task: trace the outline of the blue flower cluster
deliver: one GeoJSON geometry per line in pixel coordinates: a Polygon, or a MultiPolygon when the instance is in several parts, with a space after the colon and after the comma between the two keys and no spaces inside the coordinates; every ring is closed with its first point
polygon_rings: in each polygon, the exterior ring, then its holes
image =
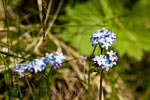
{"type": "Polygon", "coordinates": [[[64,57],[62,52],[56,52],[56,55],[55,55],[52,53],[48,54],[50,53],[46,53],[46,56],[41,58],[42,59],[34,59],[33,61],[29,61],[29,63],[27,64],[16,64],[14,69],[12,70],[17,73],[18,73],[21,78],[24,74],[24,72],[30,72],[35,73],[40,72],[46,69],[44,68],[49,64],[50,67],[52,68],[52,67],[56,69],[57,68],[59,68],[62,64],[64,62],[61,62],[65,59],[65,55],[64,57]]]}
{"type": "Polygon", "coordinates": [[[115,51],[114,53],[112,49],[109,53],[108,51],[107,54],[110,56],[108,57],[104,55],[96,56],[96,57],[91,60],[93,60],[96,67],[101,66],[102,66],[102,70],[103,69],[105,68],[107,72],[111,66],[112,68],[114,64],[115,66],[116,64],[116,60],[117,62],[118,58],[115,51]]]}
{"type": "Polygon", "coordinates": [[[101,47],[106,49],[107,51],[108,49],[108,47],[112,45],[116,38],[116,35],[112,32],[111,32],[104,28],[101,29],[103,30],[98,30],[98,31],[93,33],[90,38],[90,42],[92,42],[92,46],[96,47],[96,45],[101,43],[103,45],[101,47]]]}

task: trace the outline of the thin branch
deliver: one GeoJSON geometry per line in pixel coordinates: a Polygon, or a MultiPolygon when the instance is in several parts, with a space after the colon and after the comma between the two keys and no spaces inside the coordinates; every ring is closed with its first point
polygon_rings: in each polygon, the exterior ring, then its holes
{"type": "Polygon", "coordinates": [[[80,58],[81,57],[78,57],[76,58],[64,61],[63,63],[68,63],[68,62],[76,60],[80,58]]]}
{"type": "Polygon", "coordinates": [[[50,0],[48,5],[48,9],[46,15],[46,17],[44,23],[46,26],[47,22],[51,9],[53,0],[50,0]]]}
{"type": "MultiPolygon", "coordinates": [[[[49,24],[45,34],[45,36],[48,34],[52,27],[59,13],[61,8],[64,1],[65,0],[61,0],[55,14],[52,20],[49,24]]],[[[43,37],[41,37],[39,41],[34,50],[34,51],[38,51],[37,50],[41,44],[43,40],[43,37]]]]}

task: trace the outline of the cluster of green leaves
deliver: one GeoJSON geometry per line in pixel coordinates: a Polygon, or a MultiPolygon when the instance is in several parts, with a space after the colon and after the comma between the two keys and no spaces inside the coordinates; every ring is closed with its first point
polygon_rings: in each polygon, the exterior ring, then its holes
{"type": "Polygon", "coordinates": [[[117,35],[117,38],[114,44],[113,43],[113,48],[119,53],[120,57],[127,55],[136,59],[139,60],[141,59],[144,52],[145,51],[150,51],[150,45],[149,47],[150,41],[149,39],[150,35],[149,33],[150,29],[150,17],[149,8],[150,8],[148,0],[132,0],[134,1],[128,0],[87,0],[89,1],[78,3],[77,2],[74,6],[68,5],[67,5],[65,9],[66,13],[66,16],[62,16],[61,15],[60,20],[65,20],[68,22],[66,25],[65,29],[62,34],[59,35],[59,37],[76,49],[83,55],[90,55],[93,49],[90,43],[90,37],[92,33],[101,28],[104,27],[109,30],[113,32],[117,35]]]}

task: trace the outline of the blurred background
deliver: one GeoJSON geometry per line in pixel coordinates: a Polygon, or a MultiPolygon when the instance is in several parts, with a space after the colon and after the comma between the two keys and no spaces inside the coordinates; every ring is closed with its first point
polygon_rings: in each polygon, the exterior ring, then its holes
{"type": "MultiPolygon", "coordinates": [[[[85,83],[87,80],[87,75],[89,60],[90,62],[93,48],[90,42],[90,37],[92,33],[105,27],[107,29],[115,33],[117,38],[112,47],[110,48],[117,52],[119,59],[117,66],[113,67],[109,72],[104,71],[103,86],[103,100],[150,100],[150,0],[0,0],[0,100],[6,100],[10,98],[13,100],[32,100],[33,98],[32,94],[25,79],[12,74],[12,69],[16,63],[28,63],[28,61],[44,56],[46,52],[62,51],[68,60],[80,57],[82,55],[87,57],[85,78],[84,80],[83,64],[80,58],[63,64],[61,68],[55,70],[50,77],[51,99],[54,100],[88,100],[88,96],[87,87],[85,83]]],[[[33,93],[36,99],[37,100],[49,100],[48,95],[46,79],[44,78],[42,72],[37,74],[29,75],[28,78],[30,84],[33,89],[33,93]]],[[[99,80],[99,71],[97,72],[92,72],[91,77],[91,90],[92,100],[98,100],[99,80]]],[[[101,50],[96,49],[95,55],[99,55],[101,50]]]]}

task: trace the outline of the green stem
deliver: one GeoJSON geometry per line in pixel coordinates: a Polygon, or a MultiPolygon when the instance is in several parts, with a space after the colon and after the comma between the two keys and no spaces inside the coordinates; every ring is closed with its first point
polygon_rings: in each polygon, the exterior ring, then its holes
{"type": "Polygon", "coordinates": [[[19,84],[19,81],[17,82],[19,94],[20,96],[20,100],[23,100],[23,96],[21,90],[21,88],[19,84]]]}
{"type": "Polygon", "coordinates": [[[5,43],[1,41],[0,40],[0,44],[8,47],[12,49],[21,53],[22,52],[28,54],[30,54],[36,56],[42,57],[42,55],[36,54],[30,50],[26,51],[22,49],[20,49],[5,43]]]}
{"type": "MultiPolygon", "coordinates": [[[[9,39],[11,36],[9,28],[9,21],[7,9],[7,1],[3,0],[2,1],[5,15],[5,24],[7,28],[7,45],[8,43],[9,45],[10,41],[12,46],[12,41],[10,40],[9,42],[9,39]]],[[[12,83],[13,85],[12,80],[12,75],[10,69],[9,71],[11,78],[11,80],[10,78],[11,83],[9,87],[10,91],[11,91],[12,87],[12,83]]],[[[8,54],[10,51],[9,46],[8,48],[8,54]]],[[[9,100],[11,97],[11,93],[9,95],[9,100]]],[[[8,64],[8,70],[9,68],[9,62],[7,62],[8,64]]]]}
{"type": "Polygon", "coordinates": [[[10,90],[11,92],[11,87],[12,85],[11,84],[12,82],[10,78],[11,76],[11,71],[9,70],[9,66],[8,62],[4,56],[0,53],[0,57],[3,62],[5,66],[4,76],[5,78],[5,82],[9,87],[9,94],[8,92],[9,96],[9,100],[11,99],[11,93],[10,90]],[[9,72],[10,73],[7,72],[8,70],[9,72]]]}
{"type": "MultiPolygon", "coordinates": [[[[6,7],[7,9],[7,2],[4,0],[2,0],[4,10],[5,16],[5,24],[7,28],[7,44],[9,44],[10,33],[9,26],[9,22],[7,10],[6,7]]],[[[9,52],[9,46],[8,48],[8,54],[9,52]]]]}
{"type": "MultiPolygon", "coordinates": [[[[90,89],[90,72],[91,64],[92,60],[90,60],[89,66],[88,79],[88,90],[89,100],[91,100],[90,89]]],[[[92,58],[94,55],[94,53],[96,49],[96,47],[94,47],[92,54],[92,58]]]]}
{"type": "Polygon", "coordinates": [[[52,68],[51,68],[47,76],[47,84],[48,92],[49,100],[51,100],[51,96],[50,85],[51,85],[49,81],[49,77],[50,77],[52,72],[52,68]]]}
{"type": "Polygon", "coordinates": [[[101,51],[101,54],[103,54],[103,47],[102,49],[100,44],[98,44],[101,51]]]}
{"type": "Polygon", "coordinates": [[[26,75],[25,74],[25,79],[29,88],[31,92],[31,94],[34,100],[36,100],[31,86],[28,80],[26,75]]]}
{"type": "MultiPolygon", "coordinates": [[[[99,86],[100,84],[99,95],[99,100],[103,99],[102,98],[102,83],[103,73],[103,69],[101,69],[100,76],[100,81],[99,86]]],[[[101,50],[101,54],[103,54],[103,47],[102,49],[100,44],[99,43],[99,47],[101,50]]]]}
{"type": "Polygon", "coordinates": [[[103,74],[103,70],[102,68],[100,75],[100,83],[99,96],[99,100],[101,100],[102,96],[102,80],[103,74]]]}

